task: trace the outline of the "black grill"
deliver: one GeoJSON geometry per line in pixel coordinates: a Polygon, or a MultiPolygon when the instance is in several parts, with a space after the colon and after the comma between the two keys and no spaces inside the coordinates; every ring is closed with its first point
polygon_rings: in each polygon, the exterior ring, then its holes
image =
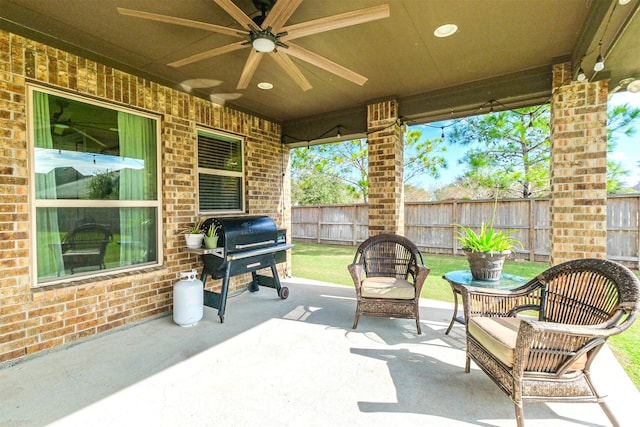
{"type": "Polygon", "coordinates": [[[205,290],[204,299],[205,305],[218,309],[219,321],[224,322],[224,317],[229,281],[230,277],[245,273],[252,273],[253,280],[249,287],[250,291],[255,292],[259,290],[259,286],[275,288],[280,298],[284,299],[288,298],[288,288],[280,286],[278,275],[276,268],[276,262],[284,262],[286,258],[286,250],[293,246],[286,244],[286,230],[278,229],[273,219],[266,216],[242,216],[232,217],[210,218],[204,221],[203,226],[205,232],[212,227],[217,227],[218,247],[214,249],[201,249],[201,259],[203,263],[202,280],[204,284],[209,276],[215,279],[223,279],[222,288],[220,293],[205,290]],[[272,277],[259,275],[255,272],[265,268],[271,268],[272,277]]]}
{"type": "Polygon", "coordinates": [[[235,217],[213,218],[208,219],[203,222],[203,228],[206,232],[210,227],[214,227],[218,228],[217,233],[219,237],[218,243],[218,247],[222,248],[225,256],[241,252],[267,247],[275,246],[277,243],[277,230],[275,222],[270,218],[266,216],[247,216],[243,217],[235,217]]]}

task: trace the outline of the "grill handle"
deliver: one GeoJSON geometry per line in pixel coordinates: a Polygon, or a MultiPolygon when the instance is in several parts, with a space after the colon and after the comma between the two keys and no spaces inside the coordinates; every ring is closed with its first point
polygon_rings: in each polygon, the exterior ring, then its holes
{"type": "Polygon", "coordinates": [[[274,240],[267,240],[269,241],[256,242],[247,244],[239,245],[235,245],[235,248],[240,250],[248,248],[250,248],[258,246],[271,245],[275,245],[276,241],[274,240]]]}

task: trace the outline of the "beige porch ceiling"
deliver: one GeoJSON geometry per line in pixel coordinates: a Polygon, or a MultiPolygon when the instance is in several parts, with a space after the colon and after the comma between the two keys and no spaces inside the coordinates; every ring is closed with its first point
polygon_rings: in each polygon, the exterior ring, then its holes
{"type": "MultiPolygon", "coordinates": [[[[282,123],[286,143],[324,138],[323,133],[340,123],[343,139],[366,131],[365,107],[370,101],[394,97],[400,101],[401,116],[411,124],[480,112],[477,107],[494,98],[509,108],[545,102],[551,95],[551,64],[571,60],[575,73],[581,61],[589,79],[610,79],[610,90],[617,88],[621,80],[631,77],[640,78],[640,53],[636,42],[640,39],[639,0],[623,5],[617,0],[458,0],[358,0],[354,1],[304,0],[287,21],[288,25],[388,3],[390,17],[296,39],[297,44],[366,77],[367,81],[361,86],[297,59],[291,59],[314,88],[303,92],[269,55],[263,59],[247,89],[235,88],[250,49],[242,49],[180,67],[166,65],[185,57],[240,40],[227,35],[119,14],[116,8],[121,7],[172,16],[241,29],[236,21],[212,0],[157,1],[153,0],[0,0],[0,27],[155,81],[219,102],[282,123]],[[459,31],[449,38],[436,38],[433,33],[439,25],[455,23],[459,31]],[[593,65],[599,52],[599,41],[606,61],[603,72],[593,73],[593,65]],[[270,82],[275,86],[270,90],[258,89],[258,82],[270,82]]],[[[252,0],[232,0],[249,17],[259,14],[252,0]]]]}

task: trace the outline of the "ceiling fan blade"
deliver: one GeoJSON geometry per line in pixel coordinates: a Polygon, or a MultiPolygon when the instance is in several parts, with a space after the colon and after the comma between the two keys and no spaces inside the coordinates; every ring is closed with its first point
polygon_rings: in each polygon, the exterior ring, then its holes
{"type": "Polygon", "coordinates": [[[303,91],[306,91],[312,89],[312,86],[302,73],[300,69],[294,64],[290,57],[285,54],[282,50],[276,52],[271,56],[284,70],[295,82],[303,91]]]}
{"type": "Polygon", "coordinates": [[[249,30],[251,26],[255,26],[255,24],[251,18],[250,18],[239,8],[230,0],[214,0],[216,4],[217,4],[244,28],[249,30]]]}
{"type": "Polygon", "coordinates": [[[71,129],[89,139],[99,145],[103,147],[108,147],[108,145],[90,135],[84,131],[72,126],[70,126],[71,129]]]}
{"type": "Polygon", "coordinates": [[[335,29],[346,27],[389,17],[390,15],[389,5],[386,4],[352,11],[292,25],[281,28],[283,32],[288,32],[282,39],[290,40],[335,29]]]}
{"type": "Polygon", "coordinates": [[[301,4],[302,0],[278,0],[268,14],[262,25],[262,28],[272,27],[272,32],[277,34],[293,13],[301,4]]]}
{"type": "Polygon", "coordinates": [[[177,17],[158,14],[147,12],[128,9],[120,7],[117,7],[117,11],[122,15],[130,16],[149,20],[184,26],[201,29],[217,33],[239,37],[243,37],[238,34],[238,30],[232,28],[186,19],[177,17]]]}
{"type": "Polygon", "coordinates": [[[237,89],[246,89],[254,74],[264,54],[252,49],[246,62],[238,83],[237,85],[237,89]]]}
{"type": "Polygon", "coordinates": [[[294,44],[289,44],[289,48],[287,50],[287,54],[309,63],[327,71],[345,79],[361,86],[369,79],[332,61],[315,53],[294,44]]]}
{"type": "Polygon", "coordinates": [[[172,67],[179,67],[220,55],[248,47],[244,42],[237,42],[231,44],[220,47],[196,54],[186,58],[169,63],[168,65],[172,67]]]}

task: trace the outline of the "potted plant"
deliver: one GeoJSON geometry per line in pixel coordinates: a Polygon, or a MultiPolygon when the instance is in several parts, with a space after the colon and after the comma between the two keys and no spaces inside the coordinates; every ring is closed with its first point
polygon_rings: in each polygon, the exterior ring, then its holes
{"type": "Polygon", "coordinates": [[[202,229],[202,221],[198,220],[194,225],[186,228],[182,231],[185,237],[186,244],[188,248],[198,248],[202,247],[203,240],[205,235],[202,229]]]}
{"type": "Polygon", "coordinates": [[[217,234],[218,228],[219,227],[212,224],[205,230],[204,237],[204,242],[205,248],[209,248],[210,249],[215,248],[217,247],[218,239],[219,236],[217,234]]]}
{"type": "Polygon", "coordinates": [[[477,280],[496,281],[500,279],[504,262],[506,258],[510,255],[515,247],[523,247],[521,242],[512,236],[515,230],[502,231],[498,231],[493,228],[493,218],[490,224],[482,223],[479,233],[469,227],[458,225],[461,229],[458,233],[458,241],[462,247],[467,257],[473,278],[477,280]]]}

